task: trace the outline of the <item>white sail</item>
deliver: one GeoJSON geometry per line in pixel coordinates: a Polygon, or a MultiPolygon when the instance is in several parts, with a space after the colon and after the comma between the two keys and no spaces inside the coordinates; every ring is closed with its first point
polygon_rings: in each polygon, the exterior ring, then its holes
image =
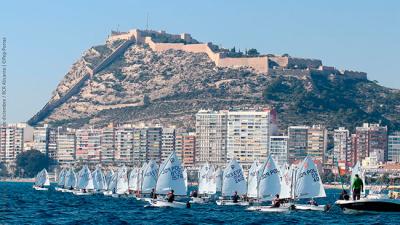
{"type": "Polygon", "coordinates": [[[107,190],[110,191],[115,194],[116,192],[117,183],[118,177],[118,172],[114,172],[116,173],[112,173],[110,181],[108,185],[107,190]]]}
{"type": "Polygon", "coordinates": [[[111,181],[113,176],[114,176],[114,172],[111,168],[111,170],[109,170],[105,176],[106,184],[107,185],[106,188],[108,190],[112,190],[112,188],[110,188],[111,181]]]}
{"type": "Polygon", "coordinates": [[[282,168],[283,170],[281,180],[281,185],[280,198],[285,199],[289,198],[293,198],[293,194],[292,189],[293,191],[292,184],[293,184],[292,180],[292,176],[294,171],[294,167],[292,166],[284,165],[286,166],[282,168]]]}
{"type": "Polygon", "coordinates": [[[170,190],[174,190],[175,195],[186,195],[186,188],[184,179],[183,174],[183,169],[179,160],[175,152],[172,152],[168,158],[164,162],[160,168],[156,188],[156,194],[167,194],[170,190]]]}
{"type": "Polygon", "coordinates": [[[65,181],[65,188],[74,188],[76,186],[77,182],[77,178],[73,168],[71,168],[67,171],[65,181]]]}
{"type": "Polygon", "coordinates": [[[208,193],[208,184],[209,186],[208,179],[208,174],[210,166],[209,166],[208,162],[202,166],[199,172],[199,179],[198,190],[198,194],[204,194],[208,193]]]}
{"type": "Polygon", "coordinates": [[[84,165],[80,171],[79,170],[78,177],[78,183],[77,188],[82,189],[94,189],[93,180],[92,175],[87,165],[84,165]]]}
{"type": "Polygon", "coordinates": [[[119,168],[117,174],[116,192],[116,194],[124,194],[128,192],[128,183],[127,170],[126,166],[123,166],[119,168]]]}
{"type": "Polygon", "coordinates": [[[217,181],[214,166],[211,165],[209,168],[207,175],[207,180],[208,178],[207,184],[208,182],[207,194],[211,194],[211,195],[216,193],[217,191],[217,181]]]}
{"type": "Polygon", "coordinates": [[[259,190],[258,197],[263,200],[271,200],[274,198],[276,194],[280,194],[281,190],[281,175],[279,170],[276,164],[271,155],[270,155],[267,159],[265,163],[263,165],[260,172],[259,185],[259,190]]]}
{"type": "Polygon", "coordinates": [[[182,173],[183,173],[184,182],[185,184],[186,192],[187,194],[188,188],[188,176],[186,168],[185,168],[182,173]]]}
{"type": "Polygon", "coordinates": [[[257,162],[255,160],[251,166],[248,173],[248,179],[247,192],[247,196],[253,198],[258,198],[258,183],[259,179],[258,172],[259,167],[257,162]]]}
{"type": "Polygon", "coordinates": [[[222,172],[221,168],[219,168],[215,171],[214,175],[215,179],[216,192],[219,193],[223,192],[222,191],[223,175],[223,170],[222,172]]]}
{"type": "Polygon", "coordinates": [[[307,156],[302,163],[299,168],[296,175],[295,196],[297,198],[306,198],[327,197],[323,186],[322,181],[317,168],[311,157],[307,156]]]}
{"type": "Polygon", "coordinates": [[[50,184],[48,174],[46,169],[44,169],[40,171],[35,178],[35,184],[36,186],[40,186],[44,185],[45,186],[49,186],[50,184]]]}
{"type": "Polygon", "coordinates": [[[107,188],[107,184],[106,179],[100,167],[101,166],[97,166],[95,171],[92,173],[93,181],[93,185],[95,190],[106,190],[107,188]]]}
{"type": "Polygon", "coordinates": [[[128,189],[131,191],[136,191],[140,188],[138,187],[139,179],[139,171],[140,169],[135,167],[135,168],[132,169],[129,175],[128,184],[128,189]]]}
{"type": "Polygon", "coordinates": [[[150,160],[146,165],[142,173],[142,178],[143,176],[141,187],[141,192],[146,194],[151,193],[152,189],[155,189],[157,181],[158,170],[158,166],[156,162],[154,160],[150,160]]]}
{"type": "Polygon", "coordinates": [[[63,186],[65,183],[66,171],[67,173],[66,169],[63,168],[60,172],[59,174],[57,184],[58,182],[58,186],[63,186]]]}
{"type": "MultiPolygon", "coordinates": [[[[142,189],[143,180],[144,176],[143,178],[143,173],[147,166],[147,163],[145,162],[140,169],[138,174],[139,174],[138,180],[139,178],[138,184],[139,190],[141,193],[142,189]]],[[[158,173],[157,176],[158,178],[158,173]]]]}
{"type": "Polygon", "coordinates": [[[360,178],[363,182],[364,186],[363,191],[362,190],[361,195],[365,195],[365,175],[364,171],[361,166],[360,162],[357,162],[355,166],[352,169],[351,177],[350,182],[350,192],[352,197],[352,185],[355,179],[355,175],[358,174],[360,178]]]}
{"type": "Polygon", "coordinates": [[[222,196],[232,196],[236,190],[239,196],[240,195],[246,194],[247,190],[247,184],[245,178],[243,174],[243,170],[240,164],[234,159],[229,162],[224,171],[223,175],[222,192],[222,196]]]}

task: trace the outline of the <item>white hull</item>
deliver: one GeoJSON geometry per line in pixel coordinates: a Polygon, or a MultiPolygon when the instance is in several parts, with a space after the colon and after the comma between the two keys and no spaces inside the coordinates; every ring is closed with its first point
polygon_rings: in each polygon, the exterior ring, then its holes
{"type": "Polygon", "coordinates": [[[289,212],[291,210],[290,206],[273,207],[271,206],[253,206],[248,208],[245,210],[254,211],[265,212],[278,213],[289,212]]]}
{"type": "Polygon", "coordinates": [[[60,191],[64,192],[69,193],[76,191],[74,189],[70,190],[71,189],[64,189],[60,191]]]}
{"type": "Polygon", "coordinates": [[[234,200],[217,200],[216,203],[217,205],[224,206],[248,206],[249,204],[249,202],[239,201],[235,203],[235,202],[232,201],[234,200]]]}
{"type": "Polygon", "coordinates": [[[84,193],[86,192],[76,191],[72,193],[75,195],[81,196],[86,195],[92,195],[95,193],[89,192],[84,193]]]}
{"type": "Polygon", "coordinates": [[[190,203],[201,204],[209,203],[210,202],[210,198],[204,197],[206,198],[196,197],[192,197],[190,203]]]}
{"type": "Polygon", "coordinates": [[[64,188],[59,187],[55,187],[55,191],[62,192],[64,192],[64,188]]]}
{"type": "Polygon", "coordinates": [[[112,192],[110,191],[104,191],[103,194],[105,196],[112,196],[112,192]]]}
{"type": "Polygon", "coordinates": [[[48,188],[44,187],[41,187],[33,186],[34,189],[38,191],[48,191],[48,188]]]}
{"type": "Polygon", "coordinates": [[[306,204],[296,204],[295,207],[296,210],[300,210],[313,211],[327,211],[328,209],[327,205],[318,205],[318,206],[306,204]]]}
{"type": "Polygon", "coordinates": [[[179,208],[187,208],[186,203],[180,202],[175,202],[177,201],[171,202],[173,203],[163,200],[151,200],[150,203],[151,206],[156,207],[162,207],[179,208]]]}

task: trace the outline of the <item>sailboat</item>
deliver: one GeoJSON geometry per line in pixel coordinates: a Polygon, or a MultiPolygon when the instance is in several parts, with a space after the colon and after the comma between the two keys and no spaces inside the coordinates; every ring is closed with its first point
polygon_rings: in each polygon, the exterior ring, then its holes
{"type": "Polygon", "coordinates": [[[241,206],[249,205],[249,202],[240,200],[237,202],[232,201],[234,200],[226,199],[233,196],[236,191],[239,196],[247,194],[247,185],[246,180],[243,174],[243,170],[240,164],[233,158],[228,164],[225,169],[223,174],[222,191],[222,197],[216,201],[217,205],[243,205],[241,206]]]}
{"type": "MultiPolygon", "coordinates": [[[[294,200],[303,199],[323,198],[327,196],[326,195],[325,190],[323,186],[322,181],[317,168],[313,160],[310,156],[307,156],[302,163],[299,168],[296,175],[295,186],[294,191],[295,193],[294,200]]],[[[329,205],[322,205],[300,204],[295,204],[295,208],[298,210],[306,210],[321,211],[325,211],[329,209],[329,205]]]]}
{"type": "Polygon", "coordinates": [[[46,191],[48,190],[48,188],[44,186],[50,186],[50,183],[48,174],[46,169],[44,169],[40,171],[35,178],[35,183],[33,187],[35,190],[46,191]]]}
{"type": "MultiPolygon", "coordinates": [[[[255,176],[258,176],[258,181],[255,195],[252,195],[260,202],[272,201],[276,195],[281,193],[281,176],[280,171],[275,162],[272,156],[269,156],[265,162],[258,168],[254,168],[258,170],[255,176]]],[[[282,205],[279,207],[274,207],[271,205],[266,206],[253,206],[246,209],[251,211],[274,212],[286,212],[290,210],[290,205],[282,205]]]]}
{"type": "MultiPolygon", "coordinates": [[[[396,212],[396,213],[400,212],[400,199],[393,199],[386,195],[378,195],[372,194],[370,197],[369,195],[365,196],[365,186],[364,190],[361,194],[360,200],[351,200],[353,199],[345,200],[338,200],[334,203],[342,209],[344,213],[353,213],[368,212],[372,213],[389,212],[396,212]]],[[[365,184],[365,175],[363,169],[358,161],[354,167],[353,167],[351,176],[350,185],[350,190],[356,174],[362,179],[364,186],[365,184]]]]}
{"type": "Polygon", "coordinates": [[[106,175],[110,176],[109,181],[107,186],[107,190],[103,192],[103,195],[108,196],[112,196],[113,192],[115,192],[116,187],[118,178],[118,173],[116,172],[115,174],[112,170],[106,175]]]}
{"type": "Polygon", "coordinates": [[[114,172],[111,168],[105,175],[106,185],[106,190],[110,190],[109,187],[111,180],[114,174],[114,172]]]}
{"type": "Polygon", "coordinates": [[[128,183],[127,168],[124,164],[123,166],[119,168],[116,174],[116,185],[113,190],[112,193],[112,197],[120,197],[129,193],[128,190],[128,183]]]}
{"type": "Polygon", "coordinates": [[[205,203],[209,201],[210,199],[209,194],[214,194],[213,189],[215,189],[215,179],[213,179],[214,175],[214,168],[210,166],[208,162],[207,163],[203,165],[200,169],[199,174],[199,178],[197,196],[191,196],[191,203],[205,203]]]}
{"type": "Polygon", "coordinates": [[[253,200],[256,199],[258,199],[258,191],[259,177],[260,179],[259,172],[259,168],[260,168],[257,162],[255,160],[251,166],[248,173],[247,192],[247,197],[253,200]]]}
{"type": "Polygon", "coordinates": [[[65,168],[63,168],[60,172],[58,176],[57,183],[58,187],[55,187],[55,190],[58,191],[63,191],[65,183],[66,172],[67,172],[65,168]]]}
{"type": "Polygon", "coordinates": [[[93,182],[93,178],[90,170],[87,165],[84,165],[80,171],[79,171],[78,175],[77,190],[72,193],[75,195],[89,195],[93,194],[94,186],[93,182]]]}
{"type": "Polygon", "coordinates": [[[130,194],[136,193],[139,189],[139,174],[140,168],[134,167],[129,174],[128,183],[128,190],[130,194]]]}
{"type": "Polygon", "coordinates": [[[94,170],[92,174],[94,190],[96,193],[100,193],[107,189],[107,184],[106,179],[104,175],[100,166],[101,165],[97,165],[95,171],[94,170]]]}
{"type": "Polygon", "coordinates": [[[65,177],[65,181],[64,190],[63,188],[62,192],[73,192],[74,189],[77,183],[77,178],[73,168],[70,168],[66,173],[65,177]]]}
{"type": "Polygon", "coordinates": [[[143,200],[148,201],[154,196],[150,196],[150,194],[154,191],[155,191],[157,181],[158,173],[158,167],[157,163],[153,160],[151,160],[147,163],[146,163],[141,174],[142,179],[141,180],[139,189],[140,191],[140,196],[137,197],[138,200],[143,200]]]}
{"type": "MultiPolygon", "coordinates": [[[[158,177],[156,185],[156,194],[161,195],[166,195],[174,190],[174,196],[186,196],[187,192],[186,188],[185,181],[183,174],[183,168],[174,150],[169,156],[161,165],[158,173],[158,177]]],[[[151,206],[156,207],[165,207],[182,208],[186,208],[186,203],[182,202],[174,201],[170,202],[164,199],[152,199],[150,202],[151,206]]]]}

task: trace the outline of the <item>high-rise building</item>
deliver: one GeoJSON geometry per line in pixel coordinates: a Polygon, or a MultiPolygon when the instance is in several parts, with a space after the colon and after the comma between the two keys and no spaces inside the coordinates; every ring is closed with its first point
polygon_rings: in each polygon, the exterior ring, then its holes
{"type": "Polygon", "coordinates": [[[297,160],[303,160],[307,155],[308,133],[309,126],[289,126],[288,129],[288,160],[290,164],[297,160]]]}
{"type": "Polygon", "coordinates": [[[208,162],[212,164],[221,166],[225,164],[227,160],[227,115],[228,111],[220,111],[200,110],[196,115],[196,163],[201,164],[208,162]]]}
{"type": "Polygon", "coordinates": [[[76,159],[78,160],[82,160],[96,163],[100,162],[101,144],[101,130],[92,128],[87,128],[89,129],[80,129],[76,130],[76,159]]]}
{"type": "Polygon", "coordinates": [[[153,159],[154,160],[158,162],[162,161],[161,160],[161,156],[162,136],[162,128],[160,127],[151,127],[147,128],[147,144],[146,157],[146,161],[153,159]]]}
{"type": "Polygon", "coordinates": [[[162,128],[162,137],[161,156],[161,160],[164,161],[174,150],[175,152],[175,141],[176,135],[174,126],[169,128],[162,128]]]}
{"type": "Polygon", "coordinates": [[[7,163],[11,163],[15,162],[17,155],[24,151],[24,129],[27,125],[23,123],[18,123],[20,124],[9,124],[5,127],[1,127],[0,136],[0,161],[7,163]]]}
{"type": "Polygon", "coordinates": [[[57,129],[50,128],[48,129],[47,146],[47,153],[48,157],[52,158],[53,159],[57,159],[57,151],[58,153],[57,146],[57,129]]]}
{"type": "Polygon", "coordinates": [[[394,133],[388,136],[388,161],[400,163],[400,132],[394,132],[394,133]]]}
{"type": "Polygon", "coordinates": [[[76,144],[75,131],[69,128],[58,127],[57,130],[56,145],[57,152],[57,156],[56,158],[61,165],[66,164],[70,164],[74,162],[75,160],[75,154],[76,144]]]}
{"type": "Polygon", "coordinates": [[[245,170],[249,169],[251,165],[254,161],[262,161],[267,158],[269,142],[269,138],[272,132],[270,125],[270,113],[269,109],[264,111],[231,111],[227,113],[227,160],[236,159],[239,161],[245,170]]]}
{"type": "Polygon", "coordinates": [[[192,168],[195,166],[196,158],[196,138],[195,133],[186,133],[188,134],[184,134],[180,135],[182,146],[182,153],[181,158],[182,156],[182,162],[184,167],[192,168]]]}
{"type": "Polygon", "coordinates": [[[115,159],[120,162],[123,162],[127,164],[131,164],[135,163],[134,158],[134,128],[130,126],[122,126],[124,127],[120,127],[116,128],[115,135],[115,159]]]}
{"type": "Polygon", "coordinates": [[[102,130],[101,139],[101,162],[105,164],[110,164],[114,162],[116,150],[116,128],[112,125],[114,124],[109,124],[108,126],[103,128],[102,130]]]}
{"type": "Polygon", "coordinates": [[[382,162],[387,161],[388,154],[387,153],[387,126],[381,126],[378,124],[372,124],[364,123],[362,127],[356,127],[355,140],[354,139],[355,144],[354,151],[354,162],[361,161],[366,158],[370,156],[372,152],[374,152],[373,156],[377,158],[377,162],[382,162]]]}
{"type": "Polygon", "coordinates": [[[270,136],[269,151],[269,153],[278,165],[281,167],[288,163],[288,136],[270,136]]]}
{"type": "Polygon", "coordinates": [[[141,163],[146,162],[147,142],[147,128],[134,128],[133,135],[133,159],[135,162],[139,162],[141,163]]]}
{"type": "Polygon", "coordinates": [[[311,127],[309,127],[307,134],[307,146],[306,155],[311,156],[314,160],[318,160],[319,161],[324,165],[326,161],[325,158],[326,153],[327,149],[327,130],[324,126],[318,125],[314,125],[311,127]]]}
{"type": "Polygon", "coordinates": [[[348,130],[343,127],[339,127],[339,128],[334,130],[333,137],[334,142],[333,159],[333,164],[336,165],[340,165],[341,167],[348,168],[351,164],[351,143],[350,134],[349,130],[348,130]]]}
{"type": "Polygon", "coordinates": [[[44,124],[43,126],[39,126],[34,128],[33,135],[33,149],[37,150],[44,154],[47,154],[48,143],[49,137],[49,132],[50,128],[49,128],[48,124],[44,124]]]}

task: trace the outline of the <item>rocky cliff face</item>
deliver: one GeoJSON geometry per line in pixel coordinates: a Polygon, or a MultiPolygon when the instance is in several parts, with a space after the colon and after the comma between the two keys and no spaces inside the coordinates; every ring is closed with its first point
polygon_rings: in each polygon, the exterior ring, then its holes
{"type": "MultiPolygon", "coordinates": [[[[278,110],[278,116],[282,129],[290,124],[321,123],[333,128],[342,125],[351,127],[362,121],[376,122],[380,120],[389,126],[400,128],[400,95],[398,91],[385,88],[367,80],[353,81],[345,81],[327,77],[315,76],[302,77],[272,76],[257,74],[249,68],[217,68],[206,54],[169,50],[161,53],[152,51],[149,47],[132,44],[124,53],[109,64],[104,69],[87,80],[78,93],[52,111],[42,122],[58,125],[77,127],[89,125],[103,126],[110,122],[123,123],[131,122],[138,123],[173,125],[180,127],[194,127],[194,114],[200,109],[205,108],[218,109],[274,107],[278,110]]],[[[114,50],[121,43],[111,42],[104,45],[94,47],[85,52],[82,58],[75,63],[55,90],[50,102],[60,98],[85,74],[114,50]]]]}

